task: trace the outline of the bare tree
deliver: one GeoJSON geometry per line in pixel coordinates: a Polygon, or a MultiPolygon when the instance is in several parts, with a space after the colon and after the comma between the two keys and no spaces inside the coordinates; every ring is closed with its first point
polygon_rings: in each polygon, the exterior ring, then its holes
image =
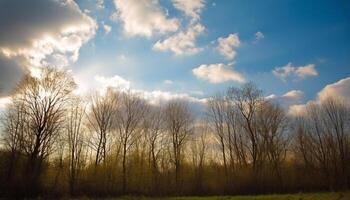
{"type": "Polygon", "coordinates": [[[216,95],[208,100],[207,104],[208,106],[208,110],[207,115],[209,119],[209,123],[212,123],[213,125],[214,132],[216,136],[221,148],[221,152],[223,160],[224,167],[225,173],[225,177],[228,177],[227,159],[226,156],[226,138],[225,133],[227,125],[226,122],[226,114],[228,106],[224,96],[218,95],[216,95]]]}
{"type": "Polygon", "coordinates": [[[122,146],[122,188],[124,193],[127,192],[127,155],[131,147],[135,142],[137,138],[137,129],[141,130],[140,127],[143,121],[146,112],[148,108],[146,102],[138,97],[136,94],[131,93],[131,91],[122,94],[120,108],[116,118],[117,122],[117,128],[119,132],[120,141],[122,146]]]}
{"type": "Polygon", "coordinates": [[[119,94],[109,89],[104,96],[97,94],[92,95],[90,104],[91,103],[88,116],[89,126],[95,137],[91,143],[96,152],[95,159],[95,168],[102,160],[103,164],[106,160],[107,148],[108,137],[112,130],[118,107],[119,94]]]}
{"type": "Polygon", "coordinates": [[[273,171],[276,175],[280,183],[282,184],[281,166],[286,156],[286,152],[288,147],[289,138],[285,132],[287,125],[286,117],[285,112],[280,106],[270,101],[265,101],[260,107],[257,113],[257,123],[258,131],[261,135],[263,139],[261,149],[263,156],[264,161],[269,163],[272,167],[273,171]]]}
{"type": "Polygon", "coordinates": [[[29,129],[28,118],[27,114],[26,114],[24,105],[22,101],[17,102],[13,101],[11,105],[7,108],[2,121],[2,125],[4,129],[4,133],[3,138],[5,149],[9,151],[10,153],[9,157],[7,177],[8,179],[7,181],[11,184],[12,178],[17,161],[20,156],[23,155],[24,141],[24,137],[26,133],[29,129]]]}
{"type": "Polygon", "coordinates": [[[165,125],[168,132],[170,134],[172,146],[172,159],[175,166],[175,179],[176,189],[178,193],[180,190],[180,178],[182,159],[183,159],[182,154],[183,148],[189,137],[194,131],[193,123],[194,123],[192,114],[187,104],[183,102],[175,101],[171,101],[166,105],[164,113],[165,113],[164,120],[165,118],[165,125]]]}
{"type": "Polygon", "coordinates": [[[199,124],[196,128],[196,135],[192,135],[191,143],[190,150],[191,148],[192,158],[192,164],[194,168],[194,181],[197,192],[202,192],[203,188],[203,182],[204,176],[203,178],[206,153],[208,147],[207,140],[208,131],[209,127],[205,124],[199,124]]]}
{"type": "Polygon", "coordinates": [[[163,136],[164,122],[163,118],[164,114],[162,111],[162,107],[158,106],[152,106],[154,107],[150,107],[149,111],[144,121],[143,128],[145,132],[148,146],[149,154],[149,165],[151,168],[152,177],[153,181],[152,180],[153,186],[153,191],[156,192],[159,184],[158,177],[160,172],[159,171],[158,162],[160,154],[162,150],[162,142],[163,136]]]}
{"type": "Polygon", "coordinates": [[[77,183],[77,179],[78,179],[83,166],[83,161],[82,157],[84,144],[84,130],[83,123],[85,112],[85,106],[80,99],[76,98],[78,99],[73,100],[71,104],[68,109],[66,123],[66,140],[68,144],[69,171],[69,183],[70,191],[71,195],[75,195],[75,190],[77,183]]]}
{"type": "Polygon", "coordinates": [[[344,102],[333,97],[328,97],[327,99],[323,100],[321,105],[324,112],[323,123],[325,123],[326,130],[328,134],[328,144],[331,148],[333,161],[332,161],[334,170],[338,180],[342,180],[341,181],[340,185],[348,186],[349,175],[349,171],[350,153],[350,136],[345,131],[349,131],[350,125],[349,123],[350,111],[344,102]],[[339,174],[338,169],[340,172],[339,174]]]}
{"type": "Polygon", "coordinates": [[[37,184],[41,171],[41,166],[42,162],[51,152],[55,141],[57,137],[61,132],[63,125],[65,113],[65,106],[71,92],[74,88],[75,84],[70,74],[64,71],[51,68],[44,68],[40,78],[35,78],[28,76],[27,75],[18,88],[13,98],[14,102],[21,102],[18,104],[23,105],[24,112],[27,116],[25,121],[30,125],[23,136],[23,147],[24,151],[28,156],[28,163],[27,167],[29,175],[29,193],[35,193],[37,184]]]}
{"type": "Polygon", "coordinates": [[[241,125],[244,129],[248,136],[249,141],[248,146],[252,167],[254,173],[256,174],[258,171],[260,166],[259,166],[261,159],[261,152],[259,148],[260,138],[256,125],[256,115],[257,111],[261,105],[263,100],[262,93],[253,83],[246,83],[240,88],[230,88],[228,91],[228,96],[237,109],[241,116],[241,125]]]}

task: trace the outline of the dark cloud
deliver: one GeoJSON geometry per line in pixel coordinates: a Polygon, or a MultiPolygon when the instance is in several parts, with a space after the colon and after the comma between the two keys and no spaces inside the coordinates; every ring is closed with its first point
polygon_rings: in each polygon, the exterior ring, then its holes
{"type": "Polygon", "coordinates": [[[16,85],[21,79],[22,77],[25,73],[25,69],[17,64],[18,63],[0,54],[0,98],[7,95],[9,93],[13,90],[16,85]]]}
{"type": "Polygon", "coordinates": [[[1,30],[0,39],[0,47],[10,47],[11,49],[18,47],[31,46],[34,41],[41,38],[46,35],[55,35],[60,34],[65,27],[74,27],[78,25],[93,23],[90,18],[83,13],[81,11],[75,2],[70,0],[29,0],[31,1],[23,0],[2,0],[0,3],[0,26],[1,30]]]}
{"type": "Polygon", "coordinates": [[[66,66],[78,59],[80,47],[86,42],[94,36],[97,28],[96,22],[90,17],[81,11],[77,4],[72,0],[0,0],[0,72],[1,96],[6,96],[27,70],[28,72],[31,67],[40,67],[49,65],[54,66],[66,66]]]}

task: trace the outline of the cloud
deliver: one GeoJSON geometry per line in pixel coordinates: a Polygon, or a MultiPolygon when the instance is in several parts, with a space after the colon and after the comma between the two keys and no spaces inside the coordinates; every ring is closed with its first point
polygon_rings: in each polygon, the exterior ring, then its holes
{"type": "Polygon", "coordinates": [[[104,9],[105,8],[104,4],[104,0],[96,0],[96,7],[99,9],[104,9]]]}
{"type": "Polygon", "coordinates": [[[296,80],[296,78],[299,79],[303,79],[310,76],[317,76],[318,74],[318,73],[315,67],[315,64],[310,64],[303,66],[296,67],[292,66],[292,64],[291,62],[286,65],[281,67],[275,67],[272,72],[274,72],[272,73],[283,81],[286,81],[288,77],[289,78],[292,78],[296,80]]]}
{"type": "Polygon", "coordinates": [[[170,51],[174,53],[176,55],[192,55],[197,53],[203,50],[202,48],[196,47],[196,38],[203,33],[205,29],[202,25],[198,23],[199,24],[191,25],[189,26],[188,30],[184,31],[181,31],[170,37],[164,40],[163,41],[159,40],[154,44],[153,48],[154,50],[163,51],[170,51]]]}
{"type": "Polygon", "coordinates": [[[235,48],[238,48],[240,45],[240,41],[237,33],[233,34],[229,34],[228,37],[224,38],[225,37],[220,37],[217,39],[218,45],[217,49],[220,53],[221,54],[228,59],[234,59],[234,58],[236,54],[235,48]]]}
{"type": "Polygon", "coordinates": [[[100,90],[103,94],[104,93],[106,92],[108,88],[114,88],[122,91],[126,91],[130,89],[130,81],[128,81],[121,77],[117,75],[113,76],[114,77],[106,78],[104,77],[99,75],[95,75],[94,77],[95,81],[97,81],[101,88],[100,90]]]}
{"type": "Polygon", "coordinates": [[[193,21],[199,20],[200,16],[200,14],[205,5],[205,1],[203,0],[172,0],[174,7],[183,12],[184,12],[184,14],[192,18],[193,21]]]}
{"type": "MultiPolygon", "coordinates": [[[[91,87],[97,90],[103,95],[109,89],[118,91],[123,92],[129,91],[140,96],[142,98],[152,104],[157,104],[162,103],[173,100],[181,100],[196,104],[204,104],[207,100],[204,98],[197,98],[190,95],[186,93],[175,93],[166,91],[156,90],[151,91],[136,89],[131,87],[131,82],[117,75],[110,77],[98,76],[94,76],[95,84],[91,87]]],[[[81,92],[75,92],[78,94],[84,94],[81,92]]],[[[82,92],[87,92],[86,90],[82,92]]]]}
{"type": "Polygon", "coordinates": [[[346,103],[350,102],[350,77],[349,77],[342,79],[334,83],[326,85],[321,91],[319,91],[316,99],[308,101],[306,104],[302,104],[292,105],[289,109],[288,113],[291,115],[297,116],[298,115],[302,115],[306,113],[306,109],[308,105],[314,103],[319,104],[323,101],[330,97],[334,97],[343,101],[346,103]]]}
{"type": "Polygon", "coordinates": [[[1,30],[0,39],[0,49],[1,59],[0,67],[1,75],[9,79],[4,84],[2,78],[0,87],[7,88],[15,82],[18,82],[18,76],[27,72],[29,67],[41,67],[51,65],[62,67],[74,62],[78,59],[80,47],[94,36],[97,28],[96,22],[90,17],[81,11],[76,3],[72,0],[36,0],[30,1],[12,0],[10,1],[2,1],[0,8],[0,26],[1,30]],[[8,66],[3,63],[10,63],[8,66]]]}
{"type": "Polygon", "coordinates": [[[288,115],[293,116],[297,116],[304,115],[306,112],[307,104],[298,104],[290,106],[287,112],[288,115]]]}
{"type": "Polygon", "coordinates": [[[303,98],[304,98],[304,92],[303,92],[300,90],[291,90],[280,96],[273,94],[266,97],[265,98],[273,101],[278,103],[279,104],[284,108],[288,111],[291,107],[301,103],[303,98]]]}
{"type": "Polygon", "coordinates": [[[164,80],[163,83],[166,84],[173,84],[173,81],[171,80],[164,80]]]}
{"type": "Polygon", "coordinates": [[[258,41],[264,39],[265,36],[264,35],[262,32],[259,31],[255,33],[255,41],[258,41]]]}
{"type": "Polygon", "coordinates": [[[0,96],[0,110],[3,109],[4,109],[8,106],[7,105],[11,103],[12,101],[10,97],[5,97],[1,98],[0,96]]]}
{"type": "Polygon", "coordinates": [[[303,98],[304,94],[302,91],[298,90],[292,90],[288,92],[281,96],[286,99],[290,99],[296,101],[298,101],[303,98]]]}
{"type": "Polygon", "coordinates": [[[331,96],[332,97],[340,98],[346,102],[350,102],[350,77],[347,77],[336,82],[325,86],[318,94],[318,99],[321,101],[326,99],[331,96]]]}
{"type": "Polygon", "coordinates": [[[112,19],[118,19],[122,24],[124,31],[127,36],[137,36],[135,35],[150,37],[157,33],[163,34],[168,32],[172,32],[176,31],[179,27],[179,21],[175,18],[168,18],[165,11],[162,9],[157,0],[114,0],[114,2],[117,12],[112,15],[112,19]]]}
{"type": "Polygon", "coordinates": [[[10,59],[0,53],[0,98],[4,96],[6,96],[14,89],[25,73],[27,73],[26,70],[13,60],[10,59]]]}
{"type": "Polygon", "coordinates": [[[111,32],[112,28],[111,26],[104,23],[102,23],[104,31],[105,31],[105,34],[109,34],[111,32]]]}
{"type": "Polygon", "coordinates": [[[308,76],[317,76],[318,74],[318,73],[315,68],[315,64],[309,64],[305,66],[301,66],[297,68],[295,72],[298,77],[303,78],[307,77],[308,76]]]}
{"type": "Polygon", "coordinates": [[[212,83],[221,83],[227,81],[232,81],[241,82],[239,83],[245,82],[245,80],[244,76],[240,73],[236,71],[229,65],[227,65],[222,63],[218,63],[216,64],[212,64],[206,65],[208,64],[203,64],[192,70],[193,73],[197,78],[207,80],[212,83]]]}

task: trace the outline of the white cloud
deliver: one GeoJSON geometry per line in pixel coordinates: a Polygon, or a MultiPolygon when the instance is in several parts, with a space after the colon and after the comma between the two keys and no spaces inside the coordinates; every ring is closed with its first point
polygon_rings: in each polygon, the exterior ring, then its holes
{"type": "Polygon", "coordinates": [[[307,77],[308,76],[317,76],[318,74],[318,73],[315,68],[315,64],[309,64],[307,65],[298,67],[295,72],[298,77],[303,78],[307,77]]]}
{"type": "Polygon", "coordinates": [[[345,101],[346,102],[350,102],[350,77],[347,77],[336,82],[325,86],[318,94],[318,98],[320,101],[324,100],[329,97],[334,97],[339,98],[345,101]]]}
{"type": "Polygon", "coordinates": [[[104,31],[105,31],[105,34],[109,34],[111,32],[112,28],[111,26],[104,23],[102,23],[104,31]]]}
{"type": "Polygon", "coordinates": [[[256,40],[260,40],[264,38],[265,37],[263,33],[259,31],[255,33],[255,36],[256,40]]]}
{"type": "Polygon", "coordinates": [[[255,33],[255,40],[258,41],[264,39],[265,36],[264,35],[262,32],[259,31],[255,33]]]}
{"type": "Polygon", "coordinates": [[[297,116],[304,115],[306,112],[307,104],[298,104],[294,105],[291,105],[288,110],[287,113],[288,115],[293,116],[297,116]]]}
{"type": "Polygon", "coordinates": [[[105,8],[104,4],[104,0],[96,0],[96,7],[99,9],[104,9],[105,8]]]}
{"type": "Polygon", "coordinates": [[[296,105],[300,104],[302,101],[304,97],[304,92],[303,92],[300,90],[291,90],[280,96],[273,94],[266,97],[265,98],[269,100],[271,100],[278,103],[284,108],[289,111],[289,110],[293,109],[293,113],[295,109],[297,109],[296,105]]]}
{"type": "MultiPolygon", "coordinates": [[[[175,93],[166,91],[156,90],[151,91],[136,89],[131,87],[131,82],[115,74],[113,77],[106,77],[98,75],[94,77],[95,84],[91,87],[99,91],[102,95],[106,93],[107,89],[112,89],[118,91],[124,92],[129,91],[133,93],[137,94],[142,98],[143,98],[150,103],[156,104],[176,99],[181,100],[187,101],[193,103],[198,103],[202,104],[205,103],[206,99],[202,99],[194,97],[186,93],[175,93]]],[[[88,91],[75,92],[78,94],[82,94],[88,91]]]]}
{"type": "Polygon", "coordinates": [[[124,54],[119,54],[117,57],[118,61],[124,62],[128,60],[128,57],[124,54]]]}
{"type": "Polygon", "coordinates": [[[160,40],[155,43],[153,47],[153,49],[161,51],[166,51],[168,50],[172,52],[176,55],[192,55],[197,53],[201,51],[202,49],[203,48],[196,47],[196,40],[197,36],[198,36],[204,32],[205,28],[200,24],[196,24],[194,25],[190,25],[188,29],[189,30],[179,32],[172,36],[162,41],[160,40]]]}
{"type": "Polygon", "coordinates": [[[314,103],[319,104],[323,101],[330,97],[334,97],[343,101],[346,103],[350,102],[350,77],[349,77],[342,79],[334,83],[326,85],[318,94],[316,99],[308,101],[306,104],[299,104],[290,106],[288,114],[292,115],[302,115],[306,113],[306,109],[308,105],[314,103]]]}
{"type": "Polygon", "coordinates": [[[179,23],[177,19],[173,18],[168,18],[165,11],[162,9],[157,0],[114,0],[114,2],[117,12],[113,14],[112,18],[116,18],[122,22],[123,27],[124,31],[127,36],[136,36],[136,35],[149,37],[157,33],[163,33],[172,32],[176,31],[179,27],[179,23]]]}
{"type": "Polygon", "coordinates": [[[159,102],[163,102],[170,101],[175,99],[182,100],[194,103],[205,103],[206,101],[206,99],[202,99],[191,96],[189,94],[185,93],[175,93],[164,91],[157,90],[151,91],[138,90],[134,90],[134,92],[140,94],[140,96],[144,98],[149,102],[153,104],[158,104],[159,102]]]}
{"type": "Polygon", "coordinates": [[[10,97],[4,97],[0,98],[0,109],[2,109],[6,108],[6,106],[12,102],[10,97]]]}
{"type": "Polygon", "coordinates": [[[291,62],[286,65],[281,67],[275,67],[272,72],[273,72],[273,74],[279,78],[284,81],[286,81],[286,79],[290,77],[293,78],[303,79],[309,76],[317,76],[318,74],[318,73],[315,67],[315,64],[310,64],[303,66],[294,67],[291,62]]]}
{"type": "Polygon", "coordinates": [[[204,0],[172,0],[174,7],[178,9],[179,10],[183,11],[185,15],[190,16],[194,21],[199,20],[201,11],[204,7],[205,3],[204,0]]]}
{"type": "Polygon", "coordinates": [[[173,81],[171,80],[164,80],[163,83],[166,84],[173,84],[173,81]]]}
{"type": "Polygon", "coordinates": [[[289,99],[296,101],[298,101],[304,97],[304,93],[302,91],[298,90],[292,90],[288,92],[281,96],[284,98],[289,99]]]}
{"type": "Polygon", "coordinates": [[[18,80],[16,76],[27,73],[29,67],[41,67],[49,65],[61,67],[66,66],[78,59],[79,54],[79,50],[83,44],[90,40],[95,34],[97,27],[96,22],[90,17],[80,10],[79,6],[72,0],[42,0],[30,1],[13,0],[9,1],[4,1],[0,7],[0,26],[1,30],[0,39],[0,61],[2,62],[4,58],[16,63],[22,71],[16,74],[6,74],[2,72],[10,70],[5,70],[6,66],[0,64],[1,76],[13,77],[14,83],[18,80]]]}
{"type": "Polygon", "coordinates": [[[229,34],[229,36],[225,38],[224,37],[220,37],[217,39],[218,43],[218,47],[217,48],[220,53],[228,59],[234,59],[236,52],[235,48],[238,48],[240,45],[240,41],[237,33],[233,34],[229,34]]]}
{"type": "Polygon", "coordinates": [[[114,77],[107,78],[103,76],[97,75],[94,76],[95,81],[97,81],[101,88],[100,91],[102,91],[102,93],[104,93],[106,92],[108,88],[114,88],[123,91],[129,90],[130,88],[130,81],[128,81],[121,77],[117,75],[113,76],[114,77]]]}
{"type": "Polygon", "coordinates": [[[210,65],[203,64],[192,70],[193,74],[198,78],[202,79],[207,80],[212,83],[221,83],[227,81],[232,81],[241,82],[239,83],[245,82],[245,80],[244,76],[240,73],[236,71],[229,65],[223,64],[224,63],[219,63],[217,64],[208,64],[210,65]]]}

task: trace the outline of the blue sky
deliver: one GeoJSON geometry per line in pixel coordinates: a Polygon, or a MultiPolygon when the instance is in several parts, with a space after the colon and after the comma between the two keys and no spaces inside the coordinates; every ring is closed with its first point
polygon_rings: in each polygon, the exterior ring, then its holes
{"type": "MultiPolygon", "coordinates": [[[[317,98],[319,94],[327,85],[336,84],[344,78],[347,82],[343,88],[350,88],[347,84],[350,80],[350,48],[349,44],[350,24],[350,1],[330,0],[313,1],[309,0],[260,1],[244,0],[69,0],[48,1],[37,0],[24,6],[20,0],[2,1],[4,11],[0,24],[27,24],[28,36],[18,35],[19,40],[15,43],[10,40],[16,33],[21,32],[17,26],[6,28],[0,40],[0,65],[8,59],[18,61],[23,56],[29,63],[25,68],[30,69],[47,65],[59,65],[70,69],[80,85],[84,85],[85,89],[112,86],[130,87],[138,91],[160,91],[166,93],[187,95],[195,98],[202,99],[233,86],[238,86],[251,80],[263,90],[265,95],[273,95],[280,97],[293,91],[290,95],[296,98],[298,103],[304,103],[317,98]],[[34,45],[35,40],[47,45],[54,50],[47,52],[34,45]],[[9,13],[5,10],[25,9],[30,15],[9,13]],[[67,26],[73,27],[71,36],[64,31],[67,26]],[[48,12],[36,12],[43,6],[42,10],[48,12]],[[93,83],[100,79],[100,85],[93,83]],[[52,7],[52,13],[47,10],[52,7]],[[20,48],[28,51],[19,51],[20,48]]],[[[4,72],[10,71],[7,67],[4,72]]]]}
{"type": "MultiPolygon", "coordinates": [[[[230,62],[217,52],[215,40],[220,37],[226,37],[231,33],[237,33],[241,42],[234,60],[234,69],[245,75],[247,81],[253,81],[267,94],[283,94],[291,90],[300,90],[304,92],[306,100],[315,98],[316,94],[326,85],[337,81],[350,75],[350,69],[349,65],[350,57],[349,35],[350,31],[350,3],[345,1],[289,1],[242,1],[230,0],[204,1],[205,5],[200,14],[200,22],[205,28],[204,33],[197,37],[196,45],[205,49],[194,55],[174,55],[170,52],[160,52],[151,49],[154,43],[165,35],[157,35],[150,37],[135,36],[131,37],[124,34],[121,22],[111,20],[110,17],[116,10],[114,3],[109,0],[105,0],[103,9],[96,8],[96,1],[78,1],[80,8],[92,10],[90,14],[101,24],[101,20],[112,27],[111,33],[106,34],[100,27],[95,38],[81,48],[79,60],[74,65],[75,69],[83,68],[92,63],[99,64],[100,75],[107,76],[118,75],[132,82],[132,85],[138,88],[149,90],[159,89],[180,92],[202,91],[204,96],[212,94],[219,90],[223,90],[230,86],[237,86],[241,83],[230,81],[215,84],[196,78],[192,73],[192,69],[202,64],[226,63],[230,62]],[[284,66],[290,62],[296,66],[302,66],[313,63],[319,75],[297,80],[282,81],[271,72],[277,66],[284,66]],[[259,31],[263,33],[264,39],[256,41],[254,34],[259,31]],[[164,84],[163,80],[173,80],[172,85],[164,84]],[[119,61],[125,55],[126,62],[119,61]]],[[[168,18],[175,17],[181,18],[184,28],[189,20],[167,0],[160,0],[159,5],[168,11],[168,18]]]]}

